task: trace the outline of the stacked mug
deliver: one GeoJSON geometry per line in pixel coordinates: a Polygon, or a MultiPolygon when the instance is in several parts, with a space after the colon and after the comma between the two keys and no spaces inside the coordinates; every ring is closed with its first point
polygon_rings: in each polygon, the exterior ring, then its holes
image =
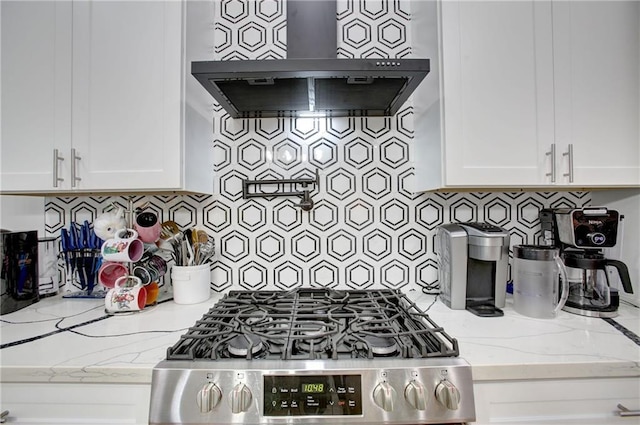
{"type": "Polygon", "coordinates": [[[98,273],[98,279],[101,284],[109,289],[105,297],[105,307],[108,313],[117,313],[139,311],[156,302],[158,294],[158,280],[167,270],[166,262],[161,258],[155,255],[145,255],[144,243],[153,243],[159,239],[160,233],[160,224],[156,214],[149,212],[143,212],[137,216],[134,228],[122,228],[114,231],[112,238],[106,239],[101,248],[103,263],[98,273]],[[128,264],[134,264],[131,274],[128,264]]]}

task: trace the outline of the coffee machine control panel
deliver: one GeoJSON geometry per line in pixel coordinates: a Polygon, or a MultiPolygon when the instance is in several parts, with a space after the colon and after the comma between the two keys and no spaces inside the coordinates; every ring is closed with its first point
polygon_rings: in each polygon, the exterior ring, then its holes
{"type": "Polygon", "coordinates": [[[606,208],[584,208],[578,209],[555,210],[556,217],[558,228],[558,234],[561,242],[579,248],[587,249],[610,248],[616,245],[619,217],[619,213],[614,210],[610,210],[606,208]]]}
{"type": "Polygon", "coordinates": [[[474,229],[482,233],[504,233],[505,230],[497,226],[484,222],[466,222],[464,223],[459,223],[464,227],[474,229]]]}

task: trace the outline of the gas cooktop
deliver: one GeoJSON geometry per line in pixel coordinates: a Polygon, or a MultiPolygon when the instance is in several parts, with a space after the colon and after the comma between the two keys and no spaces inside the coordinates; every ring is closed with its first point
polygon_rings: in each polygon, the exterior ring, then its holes
{"type": "Polygon", "coordinates": [[[153,369],[150,415],[150,424],[268,424],[272,425],[311,424],[416,424],[459,423],[476,419],[470,365],[460,357],[457,340],[451,337],[399,290],[345,290],[300,288],[289,291],[230,291],[167,350],[167,358],[153,369]]]}
{"type": "Polygon", "coordinates": [[[231,291],[205,314],[167,353],[167,360],[218,360],[244,358],[249,359],[329,359],[392,357],[413,358],[458,356],[458,345],[456,340],[448,335],[402,293],[394,290],[346,291],[322,289],[298,289],[290,291],[231,291]]]}

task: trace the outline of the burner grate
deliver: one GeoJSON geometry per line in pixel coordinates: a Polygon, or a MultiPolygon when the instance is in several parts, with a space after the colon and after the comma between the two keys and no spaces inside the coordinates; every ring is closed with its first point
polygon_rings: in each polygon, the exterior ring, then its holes
{"type": "Polygon", "coordinates": [[[327,359],[393,357],[409,358],[454,357],[459,355],[457,340],[451,337],[427,315],[398,290],[362,290],[348,291],[306,288],[289,291],[231,291],[220,300],[180,338],[178,342],[167,350],[167,360],[230,359],[234,358],[259,359],[327,359]]]}

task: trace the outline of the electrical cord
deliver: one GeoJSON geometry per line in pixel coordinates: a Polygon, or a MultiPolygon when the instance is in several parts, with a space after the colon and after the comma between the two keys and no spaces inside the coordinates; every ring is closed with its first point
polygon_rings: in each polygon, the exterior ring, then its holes
{"type": "MultiPolygon", "coordinates": [[[[0,350],[20,345],[41,339],[64,332],[68,332],[90,338],[106,338],[153,333],[170,333],[180,331],[184,331],[189,328],[185,328],[176,330],[158,330],[140,331],[128,333],[109,335],[91,335],[76,331],[75,329],[84,326],[88,325],[113,317],[113,315],[108,314],[83,322],[68,327],[64,327],[60,324],[65,320],[80,315],[99,308],[103,308],[103,306],[97,306],[79,313],[68,316],[57,318],[46,319],[34,321],[16,322],[8,321],[0,318],[0,322],[17,325],[22,324],[39,323],[57,320],[55,326],[56,330],[20,340],[14,341],[0,345],[0,350]]],[[[159,302],[158,304],[170,301],[173,299],[171,298],[159,302]]]]}

